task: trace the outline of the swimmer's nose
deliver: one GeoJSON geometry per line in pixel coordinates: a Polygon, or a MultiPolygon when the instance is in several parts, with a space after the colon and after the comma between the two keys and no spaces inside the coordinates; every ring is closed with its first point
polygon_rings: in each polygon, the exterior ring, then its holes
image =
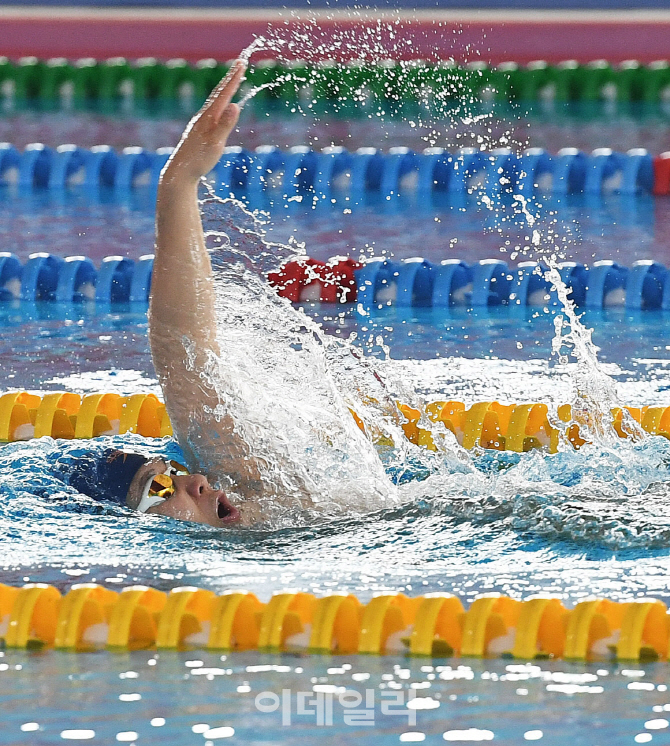
{"type": "Polygon", "coordinates": [[[185,489],[190,496],[196,500],[206,492],[211,490],[207,477],[201,474],[190,474],[188,475],[181,475],[173,478],[177,486],[185,489]]]}

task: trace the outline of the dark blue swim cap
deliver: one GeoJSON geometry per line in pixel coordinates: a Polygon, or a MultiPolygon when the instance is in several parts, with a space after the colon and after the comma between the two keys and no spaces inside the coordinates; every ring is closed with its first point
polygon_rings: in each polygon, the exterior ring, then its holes
{"type": "Polygon", "coordinates": [[[65,476],[68,484],[80,492],[97,500],[109,500],[121,505],[125,505],[127,493],[131,483],[139,468],[150,459],[137,453],[130,453],[114,449],[109,449],[98,454],[91,453],[80,457],[73,461],[65,476]]]}

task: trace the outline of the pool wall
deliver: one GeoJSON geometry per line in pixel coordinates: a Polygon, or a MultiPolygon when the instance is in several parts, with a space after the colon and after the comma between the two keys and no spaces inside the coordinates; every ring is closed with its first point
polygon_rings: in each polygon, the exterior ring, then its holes
{"type": "MultiPolygon", "coordinates": [[[[662,5],[657,9],[584,11],[559,9],[545,10],[439,10],[385,11],[389,21],[399,18],[400,22],[394,25],[396,56],[469,60],[475,57],[494,64],[514,59],[520,62],[542,59],[552,62],[568,59],[583,61],[605,58],[617,61],[632,59],[648,62],[666,57],[670,15],[662,5]]],[[[233,58],[256,37],[266,34],[270,26],[305,29],[304,21],[288,17],[280,10],[238,8],[222,9],[11,7],[0,7],[0,49],[9,57],[32,55],[43,57],[137,57],[182,58],[193,61],[209,56],[224,60],[233,58]]],[[[352,22],[350,10],[330,9],[326,11],[305,11],[305,17],[314,19],[315,50],[323,49],[322,57],[333,57],[333,47],[327,43],[329,36],[367,26],[377,28],[376,20],[383,11],[358,11],[358,19],[352,22]]],[[[344,60],[355,56],[349,48],[341,51],[344,60]]]]}

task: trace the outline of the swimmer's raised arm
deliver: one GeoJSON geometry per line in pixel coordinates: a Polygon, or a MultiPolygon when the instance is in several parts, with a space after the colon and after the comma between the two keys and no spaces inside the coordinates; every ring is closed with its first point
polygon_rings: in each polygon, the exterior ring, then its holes
{"type": "Polygon", "coordinates": [[[156,222],[156,253],[153,274],[150,307],[151,322],[150,331],[154,361],[161,368],[170,368],[175,361],[175,349],[166,355],[160,347],[154,348],[155,334],[163,326],[176,333],[186,333],[198,344],[217,352],[214,298],[211,265],[204,238],[197,197],[199,180],[211,171],[219,160],[239,116],[239,107],[231,101],[244,75],[245,65],[239,61],[212,93],[203,107],[189,123],[161,175],[158,188],[156,222]]]}
{"type": "Polygon", "coordinates": [[[238,120],[239,107],[231,101],[244,76],[245,64],[239,60],[212,93],[203,107],[188,124],[178,145],[162,172],[158,187],[156,221],[156,245],[149,314],[149,336],[153,361],[159,379],[176,436],[190,461],[197,462],[198,438],[216,438],[221,457],[216,471],[223,471],[242,492],[249,492],[248,485],[258,477],[230,417],[210,416],[220,400],[206,373],[208,362],[219,356],[215,304],[215,291],[209,254],[206,248],[197,196],[199,181],[215,167],[238,120]],[[201,423],[201,435],[194,431],[194,423],[201,423]]]}

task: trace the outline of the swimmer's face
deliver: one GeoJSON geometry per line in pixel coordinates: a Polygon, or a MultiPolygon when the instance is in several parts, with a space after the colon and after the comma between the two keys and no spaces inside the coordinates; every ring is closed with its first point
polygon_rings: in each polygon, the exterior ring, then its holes
{"type": "MultiPolygon", "coordinates": [[[[176,492],[161,503],[150,507],[146,512],[168,516],[180,520],[205,524],[217,527],[224,527],[239,520],[239,512],[228,500],[224,492],[213,488],[203,474],[172,475],[176,492]]],[[[167,464],[164,460],[158,459],[145,463],[137,472],[130,485],[127,495],[126,502],[129,507],[136,508],[140,501],[143,489],[149,479],[166,471],[167,464]]]]}

